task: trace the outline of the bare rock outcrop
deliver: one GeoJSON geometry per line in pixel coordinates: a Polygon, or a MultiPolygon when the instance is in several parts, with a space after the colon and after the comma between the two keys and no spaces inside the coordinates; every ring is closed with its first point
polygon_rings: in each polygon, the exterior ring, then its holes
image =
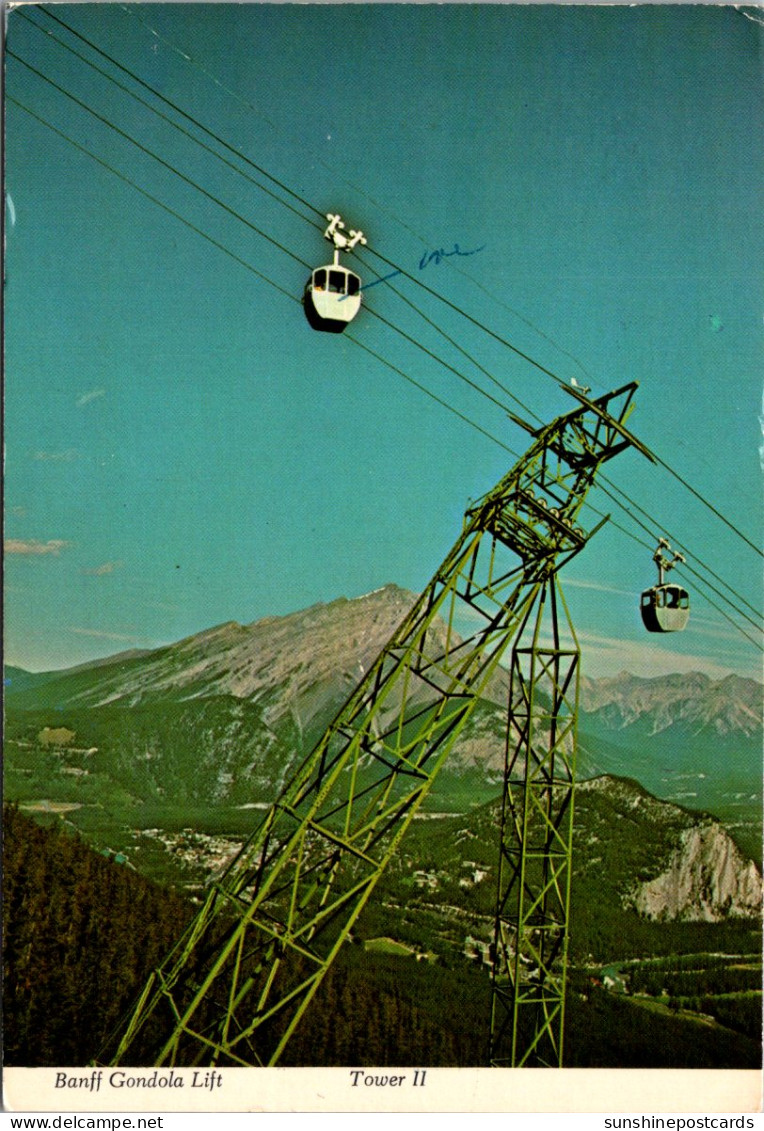
{"type": "Polygon", "coordinates": [[[680,836],[680,843],[673,853],[665,870],[656,877],[639,885],[630,900],[637,911],[648,918],[664,920],[697,920],[715,922],[731,916],[747,917],[760,915],[762,908],[762,878],[753,862],[745,859],[728,833],[716,821],[684,829],[680,836]]]}

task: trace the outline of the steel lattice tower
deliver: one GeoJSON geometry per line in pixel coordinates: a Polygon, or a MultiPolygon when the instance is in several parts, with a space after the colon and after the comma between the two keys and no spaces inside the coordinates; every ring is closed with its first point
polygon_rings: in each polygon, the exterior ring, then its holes
{"type": "Polygon", "coordinates": [[[497,904],[493,956],[493,995],[490,1060],[495,1066],[562,1065],[570,884],[571,879],[578,681],[580,653],[556,576],[545,584],[518,633],[511,657],[510,705],[501,830],[497,904]]]}
{"type": "Polygon", "coordinates": [[[258,1066],[276,1064],[323,978],[352,929],[461,732],[499,677],[502,659],[511,667],[507,759],[497,915],[491,1060],[498,1064],[561,1063],[575,744],[577,647],[562,643],[556,573],[591,537],[578,524],[579,512],[600,465],[631,445],[650,455],[625,429],[636,385],[631,384],[593,401],[570,389],[580,403],[575,410],[534,431],[530,448],[509,473],[467,512],[462,533],[429,584],[299,770],[220,879],[212,884],[195,920],[149,980],[122,1035],[99,1059],[121,1064],[258,1066]]]}

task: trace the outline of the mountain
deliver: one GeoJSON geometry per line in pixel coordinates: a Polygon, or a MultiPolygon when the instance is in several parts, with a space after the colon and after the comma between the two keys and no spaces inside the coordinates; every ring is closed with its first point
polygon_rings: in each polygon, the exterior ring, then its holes
{"type": "MultiPolygon", "coordinates": [[[[412,605],[415,595],[389,585],[363,597],[336,601],[246,625],[227,623],[150,652],[122,654],[61,672],[33,674],[6,668],[5,796],[44,824],[75,827],[114,863],[186,890],[192,897],[224,867],[314,744],[412,605]]],[[[701,674],[645,680],[623,673],[607,680],[582,679],[579,719],[579,784],[576,792],[570,948],[576,974],[575,1010],[627,1009],[629,1027],[667,1009],[665,983],[699,1029],[712,1017],[732,1015],[748,1032],[760,1027],[760,940],[761,874],[751,859],[760,844],[761,728],[753,717],[763,694],[758,684],[734,678],[714,682],[701,674]],[[606,963],[611,984],[653,977],[657,986],[648,1007],[588,998],[606,963]],[[693,956],[691,971],[665,974],[626,965],[654,963],[657,957],[693,956]],[[706,971],[719,955],[743,956],[726,982],[706,971]]],[[[508,698],[508,676],[500,671],[474,712],[431,793],[353,929],[352,960],[363,969],[367,952],[392,963],[391,954],[417,955],[413,969],[458,970],[485,980],[497,886],[497,833],[508,698]]],[[[429,693],[414,688],[418,706],[429,693]]]]}
{"type": "Polygon", "coordinates": [[[308,726],[318,706],[323,715],[327,701],[344,701],[413,605],[416,595],[391,585],[356,599],[343,598],[280,617],[268,617],[246,626],[231,621],[145,654],[122,654],[107,660],[57,673],[48,673],[30,686],[5,684],[9,703],[19,707],[94,707],[118,703],[129,706],[169,698],[175,700],[225,695],[254,702],[268,695],[271,721],[291,713],[302,727],[308,726]],[[281,692],[278,703],[272,699],[275,687],[281,692]]]}
{"type": "Polygon", "coordinates": [[[636,910],[641,916],[658,921],[689,921],[718,922],[729,917],[757,917],[762,911],[762,878],[755,864],[745,858],[721,823],[710,816],[693,812],[656,798],[634,781],[603,776],[580,784],[576,796],[580,874],[601,864],[602,870],[620,877],[616,898],[621,907],[636,910]],[[628,857],[631,863],[626,869],[616,865],[619,857],[628,857]]]}
{"type": "Polygon", "coordinates": [[[709,809],[724,820],[751,852],[760,858],[762,806],[762,708],[764,690],[758,682],[732,675],[716,681],[699,672],[643,679],[624,671],[614,677],[597,679],[582,678],[579,723],[579,763],[596,771],[633,776],[658,796],[698,808],[709,809]]]}
{"type": "MultiPolygon", "coordinates": [[[[79,827],[99,824],[115,836],[126,818],[143,827],[239,832],[249,819],[247,807],[267,805],[297,768],[414,603],[416,595],[392,585],[358,598],[338,600],[246,625],[228,622],[151,652],[128,652],[64,671],[34,674],[6,668],[6,797],[32,807],[65,810],[79,827]]],[[[623,673],[608,679],[582,678],[579,720],[579,778],[607,774],[638,779],[652,794],[722,816],[746,851],[758,858],[760,847],[761,755],[761,685],[734,676],[716,682],[701,674],[644,679],[623,673]]],[[[503,765],[508,678],[500,670],[463,731],[428,801],[430,811],[459,813],[486,802],[499,791],[503,765]]],[[[424,682],[409,702],[423,701],[431,693],[424,682]]],[[[434,626],[433,637],[445,633],[445,625],[434,626]]],[[[391,695],[388,706],[392,715],[398,704],[391,695]]]]}
{"type": "MultiPolygon", "coordinates": [[[[35,745],[34,726],[64,721],[79,734],[75,745],[89,750],[97,745],[102,756],[87,763],[72,762],[69,771],[112,773],[135,797],[178,788],[180,798],[203,797],[211,790],[217,802],[267,799],[267,789],[308,752],[413,604],[416,595],[392,585],[358,598],[344,598],[279,617],[269,617],[245,626],[231,621],[151,652],[129,652],[60,672],[34,674],[6,668],[5,695],[12,737],[35,745]],[[116,768],[113,754],[103,754],[117,732],[122,753],[116,768]],[[27,718],[25,735],[18,735],[17,722],[27,718]],[[166,755],[168,741],[178,755],[166,755]],[[196,755],[189,749],[198,738],[196,755]]],[[[742,827],[758,820],[761,806],[762,690],[760,683],[731,676],[717,682],[700,673],[645,679],[623,672],[613,678],[581,678],[578,769],[583,777],[603,772],[634,777],[660,796],[714,810],[742,827]]],[[[506,672],[497,674],[479,711],[451,757],[444,780],[460,776],[464,803],[470,774],[478,802],[498,780],[503,766],[503,717],[508,694],[506,672]]]]}
{"type": "MultiPolygon", "coordinates": [[[[86,805],[102,803],[145,805],[151,803],[239,805],[269,802],[301,763],[412,606],[416,596],[392,585],[362,597],[320,604],[287,616],[266,618],[247,626],[227,623],[146,654],[121,654],[108,661],[26,679],[16,671],[6,680],[7,795],[30,801],[36,796],[86,805]],[[50,739],[63,727],[73,735],[58,745],[50,739]]],[[[488,798],[499,787],[504,757],[503,738],[507,677],[500,671],[470,720],[442,778],[461,798],[456,807],[488,798]]],[[[407,699],[413,709],[433,695],[424,679],[417,689],[410,680],[407,699]]],[[[435,645],[446,633],[445,625],[436,623],[430,634],[435,645]]],[[[392,716],[400,701],[391,694],[385,707],[392,716]]]]}
{"type": "Polygon", "coordinates": [[[709,736],[719,742],[731,737],[736,741],[742,736],[759,739],[762,734],[762,685],[753,680],[731,675],[717,681],[700,672],[641,679],[624,670],[615,677],[595,679],[583,677],[581,681],[581,708],[607,731],[628,733],[633,728],[655,737],[672,729],[694,736],[709,736]]]}

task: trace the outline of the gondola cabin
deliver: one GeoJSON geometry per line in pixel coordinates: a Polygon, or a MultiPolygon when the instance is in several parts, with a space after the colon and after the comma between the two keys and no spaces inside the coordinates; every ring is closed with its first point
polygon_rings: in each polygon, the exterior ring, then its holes
{"type": "Polygon", "coordinates": [[[310,324],[314,329],[341,333],[357,314],[361,304],[361,280],[358,275],[341,265],[335,264],[317,268],[313,271],[305,289],[304,302],[306,315],[310,324]]]}
{"type": "Polygon", "coordinates": [[[686,627],[689,617],[689,594],[683,587],[674,583],[665,583],[653,587],[643,592],[641,596],[640,609],[644,626],[650,632],[666,632],[681,631],[686,627]]]}
{"type": "Polygon", "coordinates": [[[352,230],[345,235],[345,226],[339,214],[330,213],[325,215],[329,223],[323,236],[334,245],[334,264],[316,268],[311,274],[305,288],[303,303],[308,322],[314,329],[336,333],[342,332],[358,313],[361,303],[361,280],[359,276],[339,263],[340,252],[349,253],[359,244],[365,245],[367,241],[361,230],[352,230]]]}

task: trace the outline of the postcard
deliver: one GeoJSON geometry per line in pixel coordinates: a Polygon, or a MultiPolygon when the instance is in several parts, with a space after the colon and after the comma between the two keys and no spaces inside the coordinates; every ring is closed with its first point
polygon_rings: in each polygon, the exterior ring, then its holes
{"type": "Polygon", "coordinates": [[[727,5],[62,3],[13,3],[6,8],[5,413],[4,1104],[12,1112],[137,1112],[148,1129],[156,1112],[716,1112],[718,1126],[742,1126],[760,1106],[762,971],[761,403],[764,236],[760,10],[727,5]]]}

